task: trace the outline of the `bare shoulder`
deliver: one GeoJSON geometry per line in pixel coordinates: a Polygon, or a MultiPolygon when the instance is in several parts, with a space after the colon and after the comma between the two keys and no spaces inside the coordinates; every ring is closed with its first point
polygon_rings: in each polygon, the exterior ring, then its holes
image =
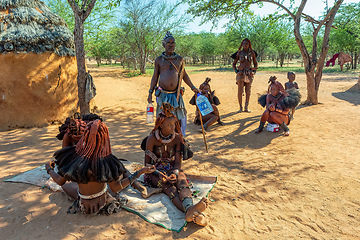
{"type": "Polygon", "coordinates": [[[162,56],[158,56],[155,60],[155,63],[159,63],[162,59],[162,56]]]}

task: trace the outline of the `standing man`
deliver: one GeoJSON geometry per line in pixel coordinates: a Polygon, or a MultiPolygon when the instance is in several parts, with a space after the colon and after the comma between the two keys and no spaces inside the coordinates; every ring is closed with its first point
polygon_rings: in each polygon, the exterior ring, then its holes
{"type": "Polygon", "coordinates": [[[242,104],[243,90],[245,86],[245,95],[246,95],[244,112],[251,112],[248,108],[251,90],[251,86],[253,79],[254,75],[256,72],[258,64],[256,58],[256,52],[252,49],[250,40],[245,38],[242,42],[237,53],[232,65],[233,69],[237,75],[236,76],[236,83],[238,86],[238,100],[240,107],[239,113],[243,111],[242,104]],[[240,63],[239,67],[236,67],[236,63],[239,61],[240,63]],[[251,66],[253,62],[253,67],[251,66]]]}
{"type": "Polygon", "coordinates": [[[186,124],[186,111],[185,106],[180,89],[182,80],[196,93],[200,91],[194,86],[185,70],[183,58],[174,52],[175,48],[175,40],[171,33],[168,30],[162,42],[162,43],[165,50],[155,61],[154,73],[151,81],[148,98],[148,102],[152,102],[152,95],[154,91],[157,98],[157,109],[156,114],[158,115],[161,110],[160,108],[163,102],[168,102],[174,107],[174,114],[180,122],[182,134],[185,136],[186,124]]]}

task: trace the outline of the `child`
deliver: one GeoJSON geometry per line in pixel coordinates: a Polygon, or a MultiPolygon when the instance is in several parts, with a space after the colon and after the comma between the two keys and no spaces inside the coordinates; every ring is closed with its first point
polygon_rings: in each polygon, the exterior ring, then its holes
{"type": "MultiPolygon", "coordinates": [[[[289,81],[285,83],[285,90],[290,93],[290,92],[295,91],[299,91],[299,88],[297,82],[295,82],[295,78],[296,76],[294,72],[288,72],[287,75],[287,77],[289,81]]],[[[294,118],[295,108],[294,106],[292,109],[291,107],[291,112],[290,116],[292,120],[294,118]]]]}
{"type": "MultiPolygon", "coordinates": [[[[207,77],[205,81],[201,84],[199,88],[201,92],[201,95],[203,95],[207,97],[212,106],[214,110],[214,111],[204,116],[202,116],[203,126],[205,131],[207,130],[209,126],[213,124],[217,121],[219,124],[223,126],[224,124],[220,119],[220,117],[218,109],[216,106],[220,104],[220,103],[219,99],[215,96],[215,91],[211,91],[211,89],[209,83],[211,79],[207,77]]],[[[197,108],[196,110],[196,114],[195,118],[194,123],[200,125],[200,113],[197,108]]],[[[189,103],[193,105],[196,105],[195,96],[193,96],[189,103]]],[[[202,132],[201,128],[197,131],[202,132]]]]}

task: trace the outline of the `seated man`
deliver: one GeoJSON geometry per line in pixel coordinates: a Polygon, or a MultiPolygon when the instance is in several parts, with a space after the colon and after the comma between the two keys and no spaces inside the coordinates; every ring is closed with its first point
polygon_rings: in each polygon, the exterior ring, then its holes
{"type": "Polygon", "coordinates": [[[261,101],[259,98],[259,103],[264,107],[266,103],[266,109],[262,115],[259,126],[254,133],[260,133],[263,129],[266,122],[279,124],[284,130],[284,136],[289,136],[290,131],[287,125],[290,123],[289,112],[289,107],[284,100],[289,95],[284,89],[280,82],[276,81],[276,77],[274,76],[269,79],[270,84],[268,94],[261,97],[260,98],[264,99],[266,95],[266,100],[265,104],[260,102],[261,101]]]}
{"type": "MultiPolygon", "coordinates": [[[[204,116],[201,116],[201,115],[198,108],[196,108],[196,115],[194,121],[194,123],[199,125],[201,124],[200,120],[200,116],[202,117],[203,125],[205,131],[207,130],[209,126],[213,124],[214,124],[217,120],[220,125],[224,125],[220,118],[219,112],[217,107],[216,106],[220,104],[220,103],[219,99],[215,96],[215,90],[213,91],[212,92],[209,83],[211,79],[207,77],[205,81],[201,84],[199,88],[201,92],[201,96],[202,95],[208,98],[208,99],[211,104],[214,111],[204,116]]],[[[189,103],[193,105],[196,105],[195,94],[190,101],[189,103]]],[[[201,128],[197,131],[202,132],[201,128]]]]}
{"type": "Polygon", "coordinates": [[[160,187],[165,194],[169,196],[174,205],[180,210],[185,212],[185,221],[192,222],[202,226],[207,226],[207,220],[202,213],[207,207],[208,203],[207,198],[203,198],[200,202],[195,205],[193,203],[192,192],[189,187],[187,179],[181,168],[182,159],[181,152],[181,147],[184,140],[181,133],[181,129],[178,121],[175,115],[171,113],[173,107],[168,103],[162,103],[162,110],[157,117],[155,124],[155,126],[147,140],[145,154],[145,164],[150,164],[156,167],[156,171],[151,174],[145,174],[145,181],[149,184],[155,187],[160,187]]]}
{"type": "Polygon", "coordinates": [[[105,213],[109,214],[117,211],[120,207],[120,203],[108,193],[108,185],[115,194],[134,182],[142,173],[152,173],[156,169],[153,167],[145,167],[124,179],[123,177],[127,171],[119,159],[114,156],[111,151],[109,134],[107,126],[99,119],[88,123],[82,136],[76,145],[63,148],[54,153],[56,161],[45,165],[46,169],[55,182],[62,186],[63,190],[71,197],[75,199],[75,204],[69,210],[74,206],[78,209],[83,213],[90,214],[105,213]],[[53,169],[55,163],[58,167],[58,174],[53,169]]]}

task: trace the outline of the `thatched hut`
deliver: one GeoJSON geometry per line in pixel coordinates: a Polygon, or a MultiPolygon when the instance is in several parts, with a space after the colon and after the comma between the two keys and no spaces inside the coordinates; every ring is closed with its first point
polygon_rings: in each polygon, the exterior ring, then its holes
{"type": "Polygon", "coordinates": [[[76,79],[77,71],[73,35],[68,29],[63,19],[51,12],[49,8],[42,2],[37,0],[0,0],[0,123],[0,131],[16,127],[23,127],[42,126],[51,121],[62,120],[75,110],[77,102],[77,84],[76,79]]]}

